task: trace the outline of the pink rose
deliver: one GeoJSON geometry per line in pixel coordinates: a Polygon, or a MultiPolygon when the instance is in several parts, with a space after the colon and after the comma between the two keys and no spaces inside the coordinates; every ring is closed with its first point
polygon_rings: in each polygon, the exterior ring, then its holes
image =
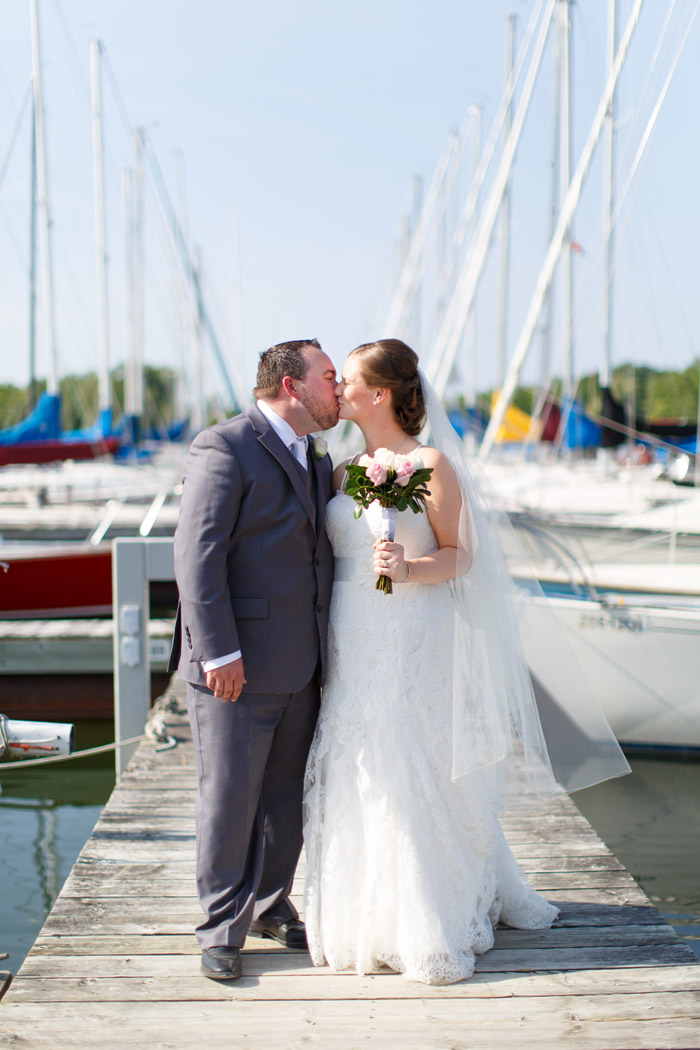
{"type": "Polygon", "coordinates": [[[415,468],[410,457],[395,456],[394,467],[396,471],[396,484],[405,487],[415,471],[415,468]]]}
{"type": "Polygon", "coordinates": [[[366,469],[369,480],[375,485],[380,485],[385,483],[387,479],[387,469],[374,459],[366,469]]]}

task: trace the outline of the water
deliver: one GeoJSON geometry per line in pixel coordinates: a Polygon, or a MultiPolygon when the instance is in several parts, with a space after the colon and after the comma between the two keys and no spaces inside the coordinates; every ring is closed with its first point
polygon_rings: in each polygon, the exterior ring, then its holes
{"type": "MultiPolygon", "coordinates": [[[[17,771],[0,771],[2,790],[0,797],[0,953],[9,952],[10,959],[0,965],[16,973],[38,934],[54,901],[76,858],[90,834],[114,786],[114,755],[108,754],[32,768],[30,761],[17,763],[17,771]]],[[[76,749],[80,750],[113,741],[113,725],[108,722],[77,722],[76,728],[76,749]]]]}
{"type": "MultiPolygon", "coordinates": [[[[114,784],[113,755],[106,755],[32,770],[26,762],[15,772],[3,772],[0,802],[0,951],[10,952],[10,961],[0,964],[15,973],[31,947],[62,884],[94,826],[114,784]]],[[[631,775],[576,794],[574,799],[596,830],[671,923],[700,956],[700,763],[687,763],[635,757],[631,775]]],[[[77,723],[77,748],[82,749],[112,740],[110,723],[77,723]]]]}
{"type": "Polygon", "coordinates": [[[573,799],[601,837],[641,885],[652,901],[696,953],[700,956],[700,794],[700,762],[655,759],[640,757],[630,759],[632,774],[577,793],[573,799]]]}

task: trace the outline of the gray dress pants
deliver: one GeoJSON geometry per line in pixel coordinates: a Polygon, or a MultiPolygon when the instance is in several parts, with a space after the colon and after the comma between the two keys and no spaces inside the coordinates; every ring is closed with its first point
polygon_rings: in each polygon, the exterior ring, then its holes
{"type": "Polygon", "coordinates": [[[243,946],[251,921],[264,917],[281,923],[299,914],[288,898],[302,845],[302,801],[305,766],[318,714],[320,690],[316,674],[303,690],[292,694],[254,694],[243,691],[235,703],[216,700],[209,689],[187,683],[189,717],[195,746],[198,777],[196,812],[197,882],[200,903],[207,918],[196,930],[201,949],[217,946],[243,946]]]}

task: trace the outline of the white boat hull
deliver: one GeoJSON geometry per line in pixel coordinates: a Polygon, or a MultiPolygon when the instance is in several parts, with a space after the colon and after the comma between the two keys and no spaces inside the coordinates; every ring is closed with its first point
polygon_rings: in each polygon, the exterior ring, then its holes
{"type": "MultiPolygon", "coordinates": [[[[619,742],[630,747],[671,751],[700,750],[700,609],[677,609],[652,606],[616,607],[590,599],[551,597],[548,602],[564,629],[573,650],[619,742]]],[[[527,653],[532,674],[548,689],[547,652],[527,653]]]]}

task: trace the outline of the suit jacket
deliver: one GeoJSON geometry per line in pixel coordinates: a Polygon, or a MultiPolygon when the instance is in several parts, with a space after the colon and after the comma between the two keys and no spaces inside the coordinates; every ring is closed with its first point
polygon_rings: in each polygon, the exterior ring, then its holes
{"type": "Polygon", "coordinates": [[[311,498],[287,448],[255,405],[249,411],[199,433],[193,441],[185,467],[182,499],[174,546],[175,570],[180,600],[170,665],[184,680],[203,686],[207,680],[200,663],[241,649],[248,691],[264,693],[295,692],[309,682],[320,660],[323,669],[333,571],[333,553],[324,528],[326,503],[331,494],[331,457],[309,456],[315,476],[316,506],[311,498]]]}

